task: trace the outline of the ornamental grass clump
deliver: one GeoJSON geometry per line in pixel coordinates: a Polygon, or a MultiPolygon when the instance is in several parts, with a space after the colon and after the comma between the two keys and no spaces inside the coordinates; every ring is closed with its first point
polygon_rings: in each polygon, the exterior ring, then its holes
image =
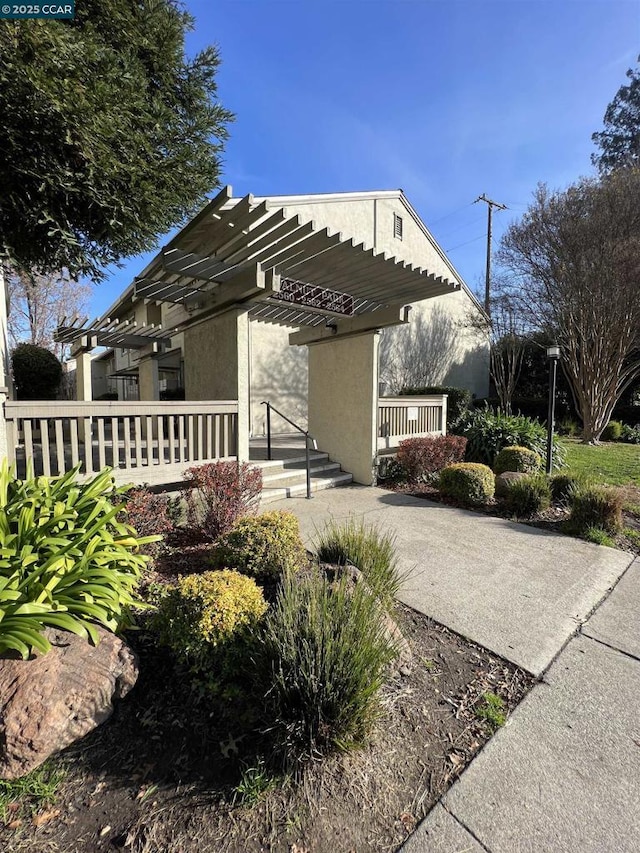
{"type": "Polygon", "coordinates": [[[184,476],[189,486],[185,493],[186,511],[186,527],[195,535],[213,542],[221,535],[227,532],[240,517],[255,512],[258,506],[262,489],[262,475],[260,469],[244,463],[219,461],[214,463],[208,463],[187,469],[184,476]]]}
{"type": "Polygon", "coordinates": [[[526,447],[516,446],[509,446],[503,448],[496,456],[493,467],[494,473],[497,475],[507,472],[516,472],[529,474],[533,474],[540,470],[542,463],[542,459],[540,455],[526,447]]]}
{"type": "Polygon", "coordinates": [[[551,501],[551,493],[549,483],[545,474],[526,476],[511,483],[506,491],[504,502],[505,508],[510,514],[518,518],[528,518],[548,508],[551,501]]]}
{"type": "Polygon", "coordinates": [[[379,603],[363,583],[353,585],[347,576],[331,583],[321,572],[306,576],[288,576],[284,579],[275,603],[266,616],[259,659],[265,691],[265,728],[272,734],[276,758],[287,768],[294,768],[300,760],[336,749],[347,750],[364,744],[379,713],[379,691],[383,683],[386,669],[397,653],[383,626],[379,603]]]}
{"type": "Polygon", "coordinates": [[[552,476],[549,481],[550,485],[552,500],[557,503],[567,506],[571,506],[575,493],[589,485],[588,480],[583,474],[559,473],[552,476]]]}
{"type": "Polygon", "coordinates": [[[494,496],[495,488],[495,478],[493,472],[488,466],[478,463],[457,463],[442,470],[439,481],[439,490],[445,496],[457,500],[466,505],[476,506],[485,504],[494,496]]]}
{"type": "Polygon", "coordinates": [[[307,562],[306,551],[300,537],[299,522],[294,513],[282,511],[272,511],[238,520],[230,531],[222,537],[218,544],[214,558],[217,565],[232,568],[263,581],[276,580],[285,572],[295,572],[307,562]]]}
{"type": "Polygon", "coordinates": [[[344,523],[329,522],[323,530],[317,534],[315,549],[319,562],[342,566],[351,564],[361,571],[370,589],[378,598],[384,607],[389,610],[393,608],[397,594],[407,575],[400,570],[396,552],[395,537],[392,533],[382,531],[374,525],[367,525],[362,521],[351,519],[344,523]]]}
{"type": "Polygon", "coordinates": [[[145,606],[135,595],[148,559],[139,549],[156,541],[157,537],[136,537],[133,528],[117,519],[123,504],[114,505],[115,488],[110,470],[106,469],[89,481],[77,482],[78,466],[59,478],[29,476],[23,480],[17,479],[4,460],[0,469],[0,654],[13,649],[27,659],[32,649],[46,653],[51,645],[41,633],[47,627],[65,629],[98,643],[95,622],[116,633],[133,623],[132,608],[145,606]]]}
{"type": "Polygon", "coordinates": [[[581,536],[591,528],[596,528],[612,534],[619,533],[623,527],[623,518],[622,514],[623,502],[622,496],[613,489],[601,486],[587,486],[576,491],[573,496],[569,521],[569,526],[581,536]]]}
{"type": "Polygon", "coordinates": [[[159,593],[156,612],[151,621],[161,643],[169,647],[177,659],[198,674],[226,673],[234,646],[240,645],[257,626],[267,609],[263,593],[253,579],[232,570],[221,570],[179,577],[177,584],[169,586],[159,593]]]}

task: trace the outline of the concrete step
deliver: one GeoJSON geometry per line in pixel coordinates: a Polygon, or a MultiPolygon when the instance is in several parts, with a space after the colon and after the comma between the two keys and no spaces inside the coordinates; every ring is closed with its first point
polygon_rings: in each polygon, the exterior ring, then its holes
{"type": "MultiPolygon", "coordinates": [[[[294,497],[306,497],[306,475],[303,469],[297,484],[275,487],[263,488],[261,500],[261,506],[282,499],[294,497]]],[[[347,485],[353,481],[353,477],[350,473],[341,472],[326,476],[311,476],[311,492],[315,492],[344,485],[347,485]]]]}
{"type": "MultiPolygon", "coordinates": [[[[276,459],[268,461],[262,460],[250,460],[248,464],[262,469],[264,477],[272,474],[276,474],[284,470],[305,468],[306,464],[306,457],[303,452],[303,455],[281,459],[276,459]]],[[[324,463],[329,461],[329,457],[328,453],[317,451],[310,451],[309,458],[312,465],[319,463],[324,463]]]]}
{"type": "MultiPolygon", "coordinates": [[[[306,469],[303,465],[302,467],[290,468],[280,471],[271,472],[263,471],[263,488],[279,488],[297,484],[301,482],[306,482],[306,469]]],[[[339,463],[327,461],[319,464],[311,462],[310,467],[311,478],[327,478],[342,473],[339,463]]]]}

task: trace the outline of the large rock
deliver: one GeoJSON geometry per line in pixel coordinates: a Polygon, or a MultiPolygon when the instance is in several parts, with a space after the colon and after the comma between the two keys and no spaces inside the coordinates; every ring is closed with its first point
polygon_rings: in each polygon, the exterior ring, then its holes
{"type": "Polygon", "coordinates": [[[119,638],[99,627],[100,643],[95,647],[73,633],[48,628],[45,633],[53,648],[45,655],[37,653],[28,661],[0,658],[0,778],[11,779],[24,775],[42,763],[46,758],[82,737],[109,718],[113,710],[113,702],[127,694],[136,682],[138,671],[137,659],[133,651],[119,638]]]}
{"type": "Polygon", "coordinates": [[[507,494],[512,485],[520,480],[529,478],[532,475],[522,472],[505,472],[496,476],[495,483],[495,493],[496,497],[506,497],[507,494]]]}

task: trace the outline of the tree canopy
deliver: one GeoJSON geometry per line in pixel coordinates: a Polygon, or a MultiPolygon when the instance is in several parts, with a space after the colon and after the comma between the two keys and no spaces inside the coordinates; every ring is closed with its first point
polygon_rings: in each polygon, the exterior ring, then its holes
{"type": "Polygon", "coordinates": [[[553,192],[543,185],[538,187],[533,202],[520,221],[512,224],[504,235],[499,253],[500,260],[515,276],[514,295],[530,328],[547,332],[561,346],[563,368],[570,383],[576,408],[583,422],[583,436],[586,441],[596,441],[609,420],[613,408],[623,393],[640,374],[640,204],[640,169],[627,168],[615,171],[599,180],[583,179],[563,192],[553,192]]]}
{"type": "Polygon", "coordinates": [[[44,400],[55,399],[62,379],[63,371],[61,364],[54,354],[47,349],[33,344],[23,343],[18,345],[12,353],[12,371],[18,400],[44,400]]]}
{"type": "Polygon", "coordinates": [[[0,184],[0,249],[13,267],[47,273],[67,268],[73,276],[84,274],[100,280],[105,266],[153,247],[158,236],[192,215],[219,181],[220,155],[232,115],[217,102],[215,77],[219,62],[217,48],[209,47],[192,58],[185,56],[184,37],[194,20],[173,0],[85,0],[77,5],[75,20],[4,20],[0,29],[0,184]]]}
{"type": "Polygon", "coordinates": [[[640,164],[640,64],[634,69],[629,69],[626,74],[629,82],[622,85],[607,108],[604,117],[604,129],[591,135],[593,141],[600,151],[592,156],[592,161],[598,168],[601,173],[606,173],[616,168],[640,164]]]}

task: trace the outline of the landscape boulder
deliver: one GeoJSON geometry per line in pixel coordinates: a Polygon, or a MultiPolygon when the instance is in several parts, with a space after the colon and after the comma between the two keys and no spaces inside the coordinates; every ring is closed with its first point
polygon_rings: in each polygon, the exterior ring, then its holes
{"type": "Polygon", "coordinates": [[[530,477],[530,474],[522,472],[512,472],[508,471],[496,476],[495,481],[495,493],[496,497],[505,497],[509,489],[515,482],[530,477]]]}
{"type": "Polygon", "coordinates": [[[95,647],[79,636],[62,630],[48,629],[43,632],[53,647],[46,655],[36,651],[29,660],[17,660],[5,655],[0,658],[0,779],[14,779],[24,775],[43,763],[48,757],[81,738],[109,718],[112,713],[114,700],[124,697],[135,684],[138,674],[138,659],[124,641],[106,630],[98,627],[100,642],[95,647]]]}

